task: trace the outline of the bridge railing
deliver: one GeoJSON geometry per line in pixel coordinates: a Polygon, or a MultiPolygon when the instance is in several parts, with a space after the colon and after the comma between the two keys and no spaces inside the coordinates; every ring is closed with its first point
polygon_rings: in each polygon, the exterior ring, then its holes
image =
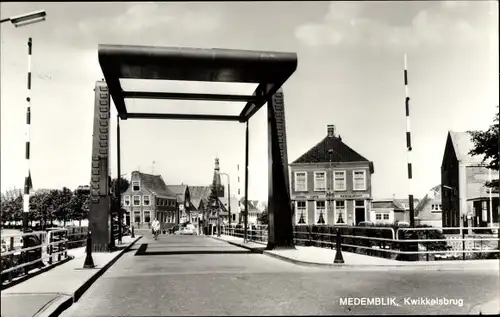
{"type": "Polygon", "coordinates": [[[31,270],[49,265],[67,258],[68,242],[68,229],[55,229],[47,231],[38,231],[26,233],[8,234],[2,236],[1,263],[1,277],[2,283],[11,281],[19,276],[28,274],[31,270]]]}
{"type": "MultiPolygon", "coordinates": [[[[294,226],[293,231],[294,241],[296,245],[321,247],[326,248],[335,248],[337,231],[340,230],[342,250],[350,252],[403,261],[408,260],[428,261],[443,260],[450,260],[499,259],[499,240],[498,235],[494,233],[499,228],[470,227],[466,228],[452,227],[399,228],[395,230],[390,227],[365,227],[345,226],[341,227],[327,226],[294,226]],[[447,230],[454,234],[446,234],[447,230]],[[456,236],[457,231],[460,235],[456,236]]],[[[248,241],[267,242],[267,228],[253,229],[249,228],[247,232],[248,241]]],[[[228,227],[221,232],[226,235],[243,238],[244,234],[244,228],[228,227]]]]}

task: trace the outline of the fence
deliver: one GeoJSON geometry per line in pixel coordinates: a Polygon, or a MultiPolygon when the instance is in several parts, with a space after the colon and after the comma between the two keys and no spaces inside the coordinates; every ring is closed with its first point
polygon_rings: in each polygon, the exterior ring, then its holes
{"type": "Polygon", "coordinates": [[[2,283],[7,281],[10,282],[17,277],[28,274],[31,270],[52,264],[68,257],[67,253],[68,249],[81,246],[86,240],[80,238],[84,235],[86,230],[79,230],[77,228],[49,229],[47,231],[38,231],[27,233],[10,234],[2,235],[1,266],[1,277],[2,283]]]}
{"type": "MultiPolygon", "coordinates": [[[[476,232],[484,232],[485,228],[472,227],[466,228],[460,228],[454,227],[450,228],[432,227],[408,228],[376,227],[356,227],[346,226],[342,227],[324,226],[293,226],[293,232],[294,240],[296,245],[321,247],[326,248],[335,248],[337,231],[341,230],[341,238],[342,250],[355,253],[403,261],[408,260],[431,261],[444,260],[488,259],[499,258],[499,239],[497,235],[489,234],[474,234],[466,235],[465,231],[476,232]],[[445,231],[456,232],[460,232],[460,236],[446,235],[445,231]]],[[[267,242],[267,227],[250,227],[247,232],[248,241],[267,242]]],[[[239,227],[226,227],[221,233],[242,238],[244,234],[244,229],[239,227]]],[[[487,228],[495,230],[499,228],[487,228]]]]}

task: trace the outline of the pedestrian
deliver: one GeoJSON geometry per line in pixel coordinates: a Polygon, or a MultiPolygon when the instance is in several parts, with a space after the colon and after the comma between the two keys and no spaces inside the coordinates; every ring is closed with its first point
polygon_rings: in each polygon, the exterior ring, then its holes
{"type": "Polygon", "coordinates": [[[152,227],[152,232],[154,236],[154,239],[157,240],[158,236],[160,233],[160,223],[156,218],[153,220],[152,227]]]}

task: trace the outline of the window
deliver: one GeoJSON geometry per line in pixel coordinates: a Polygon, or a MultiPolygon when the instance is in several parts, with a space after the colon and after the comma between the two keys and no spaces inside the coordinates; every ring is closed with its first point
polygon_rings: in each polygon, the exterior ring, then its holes
{"type": "Polygon", "coordinates": [[[440,204],[432,204],[431,206],[431,210],[434,211],[442,211],[442,205],[440,204]]]}
{"type": "Polygon", "coordinates": [[[132,184],[132,190],[135,191],[140,191],[140,182],[138,181],[133,181],[132,184]]]}
{"type": "Polygon", "coordinates": [[[327,223],[327,219],[326,206],[325,201],[316,201],[315,204],[315,224],[320,225],[326,225],[327,223]]]}
{"type": "Polygon", "coordinates": [[[141,204],[141,196],[137,195],[134,195],[133,198],[133,206],[140,206],[141,204]]]}
{"type": "Polygon", "coordinates": [[[146,206],[150,206],[150,196],[148,195],[144,195],[143,198],[143,205],[146,206]]]}
{"type": "Polygon", "coordinates": [[[134,222],[136,223],[140,223],[141,221],[141,212],[139,211],[134,211],[134,222]]]}
{"type": "Polygon", "coordinates": [[[389,220],[389,214],[385,213],[384,215],[383,213],[383,219],[385,220],[389,220]]]}
{"type": "Polygon", "coordinates": [[[300,192],[308,191],[307,190],[307,173],[305,172],[295,172],[295,191],[300,192]]]}
{"type": "Polygon", "coordinates": [[[130,206],[130,195],[125,195],[124,198],[124,206],[130,206]]]}
{"type": "Polygon", "coordinates": [[[378,213],[376,215],[376,220],[382,220],[382,214],[378,213]]]}
{"type": "Polygon", "coordinates": [[[335,171],[334,174],[334,190],[337,191],[345,191],[346,189],[346,176],[345,178],[346,172],[344,171],[335,171]]]}
{"type": "Polygon", "coordinates": [[[358,170],[360,171],[354,171],[353,174],[353,190],[366,190],[366,171],[362,170],[358,170]]]}
{"type": "Polygon", "coordinates": [[[151,213],[148,209],[147,211],[144,211],[144,222],[147,223],[151,222],[151,213]]]}
{"type": "Polygon", "coordinates": [[[334,201],[334,207],[335,205],[334,214],[334,223],[337,224],[346,224],[346,210],[345,201],[334,201]]]}
{"type": "Polygon", "coordinates": [[[307,202],[305,201],[297,201],[296,204],[296,209],[295,213],[296,223],[298,225],[306,225],[308,224],[307,206],[307,202]]]}
{"type": "Polygon", "coordinates": [[[325,191],[326,189],[326,172],[322,171],[323,172],[314,172],[314,191],[325,191]]]}

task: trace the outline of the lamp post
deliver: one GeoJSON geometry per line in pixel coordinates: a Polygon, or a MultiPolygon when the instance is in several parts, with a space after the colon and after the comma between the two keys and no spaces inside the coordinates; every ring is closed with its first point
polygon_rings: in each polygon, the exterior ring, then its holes
{"type": "Polygon", "coordinates": [[[16,27],[20,27],[35,23],[44,21],[46,19],[46,15],[47,15],[45,10],[39,10],[41,11],[37,11],[13,17],[6,18],[4,19],[0,19],[0,23],[9,22],[10,22],[16,27]]]}
{"type": "Polygon", "coordinates": [[[231,199],[230,182],[230,178],[229,174],[225,173],[220,173],[220,175],[224,175],[227,176],[228,180],[228,211],[229,225],[230,227],[232,222],[231,219],[231,199]]]}

